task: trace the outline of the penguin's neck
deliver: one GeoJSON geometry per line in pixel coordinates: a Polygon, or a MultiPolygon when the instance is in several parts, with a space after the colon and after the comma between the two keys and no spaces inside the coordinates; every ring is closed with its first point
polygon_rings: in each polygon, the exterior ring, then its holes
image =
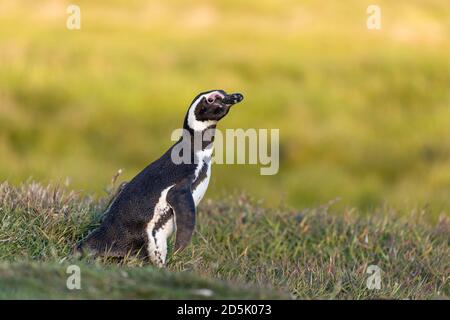
{"type": "Polygon", "coordinates": [[[202,130],[193,130],[185,121],[184,128],[185,133],[181,139],[182,142],[190,145],[191,155],[191,159],[195,161],[194,163],[201,163],[205,162],[209,163],[211,159],[214,148],[214,141],[216,126],[216,124],[210,125],[206,129],[202,130]]]}

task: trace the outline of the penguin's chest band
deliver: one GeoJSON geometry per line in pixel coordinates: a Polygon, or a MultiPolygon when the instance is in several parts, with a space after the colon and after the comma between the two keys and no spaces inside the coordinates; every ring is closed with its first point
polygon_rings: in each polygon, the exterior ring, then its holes
{"type": "Polygon", "coordinates": [[[205,161],[203,161],[202,165],[201,163],[201,168],[196,179],[195,180],[192,185],[192,190],[196,190],[199,185],[206,179],[208,178],[209,163],[208,163],[205,161]]]}
{"type": "Polygon", "coordinates": [[[162,191],[159,200],[155,207],[153,216],[146,229],[148,238],[148,247],[147,249],[150,257],[153,262],[160,266],[164,265],[167,252],[167,238],[172,234],[174,227],[174,214],[172,209],[166,199],[168,191],[174,186],[172,185],[162,191]]]}
{"type": "Polygon", "coordinates": [[[154,224],[152,232],[152,236],[155,237],[157,232],[165,226],[167,222],[173,218],[173,209],[168,206],[167,205],[157,218],[154,224]]]}
{"type": "Polygon", "coordinates": [[[197,176],[192,185],[192,193],[194,201],[196,206],[199,204],[203,197],[206,192],[209,183],[210,175],[210,165],[211,165],[210,161],[206,161],[204,160],[201,165],[198,172],[197,176]]]}

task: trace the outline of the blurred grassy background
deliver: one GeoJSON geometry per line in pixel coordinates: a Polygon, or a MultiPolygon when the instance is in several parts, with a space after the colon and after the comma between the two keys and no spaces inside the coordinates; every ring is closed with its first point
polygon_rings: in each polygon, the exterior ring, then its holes
{"type": "Polygon", "coordinates": [[[447,0],[376,1],[382,11],[382,30],[369,32],[366,27],[366,8],[372,1],[281,1],[277,0],[163,1],[43,1],[17,1],[0,0],[0,179],[18,183],[30,176],[40,180],[64,181],[68,176],[76,188],[100,194],[118,168],[124,168],[124,179],[130,178],[169,147],[171,131],[180,126],[189,103],[198,92],[216,88],[243,92],[247,99],[221,123],[220,128],[280,128],[281,160],[280,173],[275,176],[260,176],[258,165],[215,165],[208,196],[212,197],[238,190],[267,199],[267,204],[277,204],[281,199],[299,207],[313,206],[341,196],[342,204],[365,208],[387,203],[394,206],[430,205],[437,214],[450,207],[450,6],[447,0]],[[66,8],[69,2],[81,6],[81,31],[66,30],[66,8]]]}

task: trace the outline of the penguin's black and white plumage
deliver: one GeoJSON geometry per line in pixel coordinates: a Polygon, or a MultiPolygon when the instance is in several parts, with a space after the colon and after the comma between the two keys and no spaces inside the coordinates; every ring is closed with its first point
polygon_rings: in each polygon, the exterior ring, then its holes
{"type": "Polygon", "coordinates": [[[195,135],[203,134],[208,129],[215,129],[218,121],[227,115],[232,105],[242,101],[243,97],[240,93],[228,94],[222,90],[213,90],[199,94],[193,101],[189,108],[185,118],[183,127],[187,133],[160,158],[149,165],[121,189],[106,211],[101,225],[79,244],[78,251],[86,251],[102,256],[123,257],[130,253],[138,253],[149,258],[156,266],[165,266],[167,251],[167,240],[176,229],[176,236],[174,249],[176,253],[186,247],[190,241],[195,228],[196,208],[202,199],[207,189],[211,172],[211,158],[213,150],[213,139],[197,144],[193,143],[195,135]],[[176,164],[172,157],[172,149],[178,147],[185,142],[191,144],[189,161],[176,164]]]}

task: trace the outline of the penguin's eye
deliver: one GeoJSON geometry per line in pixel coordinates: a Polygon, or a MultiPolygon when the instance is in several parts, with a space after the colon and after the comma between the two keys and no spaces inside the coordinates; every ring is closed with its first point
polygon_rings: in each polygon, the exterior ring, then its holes
{"type": "Polygon", "coordinates": [[[207,98],[207,100],[206,100],[208,104],[212,104],[214,102],[214,98],[207,98]]]}

